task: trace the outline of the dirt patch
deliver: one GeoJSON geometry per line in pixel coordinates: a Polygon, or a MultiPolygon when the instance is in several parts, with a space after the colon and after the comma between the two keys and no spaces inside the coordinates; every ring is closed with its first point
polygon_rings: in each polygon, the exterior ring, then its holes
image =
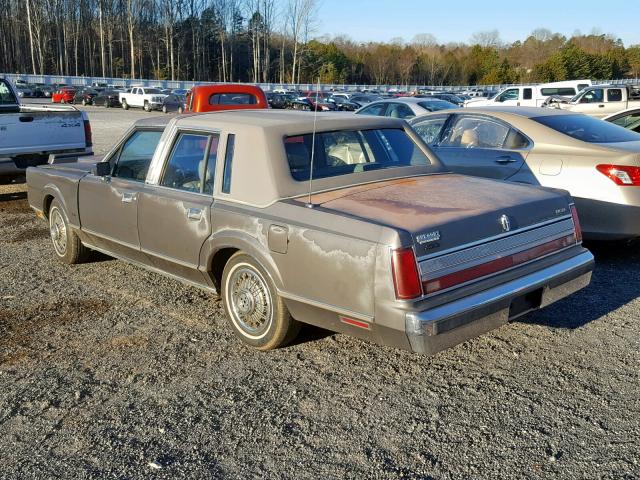
{"type": "Polygon", "coordinates": [[[62,326],[74,322],[81,321],[91,316],[97,316],[106,312],[111,305],[106,301],[94,299],[76,300],[49,302],[43,304],[16,309],[6,308],[0,308],[0,364],[8,363],[12,364],[26,357],[31,350],[30,345],[42,332],[46,332],[49,328],[62,326]]]}
{"type": "Polygon", "coordinates": [[[13,243],[20,243],[31,240],[38,239],[47,238],[49,237],[49,233],[47,229],[40,227],[32,227],[24,229],[8,239],[8,242],[13,243]]]}
{"type": "Polygon", "coordinates": [[[16,214],[21,213],[31,213],[31,209],[28,204],[26,192],[13,192],[11,193],[4,193],[0,194],[0,213],[12,213],[16,214]]]}

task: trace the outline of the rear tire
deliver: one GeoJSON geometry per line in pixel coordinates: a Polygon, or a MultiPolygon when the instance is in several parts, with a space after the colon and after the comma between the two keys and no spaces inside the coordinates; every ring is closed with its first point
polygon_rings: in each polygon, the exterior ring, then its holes
{"type": "Polygon", "coordinates": [[[129,106],[125,98],[124,100],[123,98],[122,103],[122,107],[124,110],[128,110],[129,108],[129,106]]]}
{"type": "Polygon", "coordinates": [[[62,98],[60,103],[65,104],[66,104],[66,100],[63,98],[62,98]]]}
{"type": "Polygon", "coordinates": [[[270,278],[261,265],[250,256],[242,252],[238,252],[231,257],[224,268],[221,285],[222,301],[231,327],[235,334],[246,344],[258,350],[265,351],[277,348],[285,345],[294,339],[300,330],[301,324],[292,317],[270,278]]]}
{"type": "Polygon", "coordinates": [[[70,228],[66,214],[57,200],[53,200],[49,212],[49,219],[50,235],[55,253],[57,258],[64,263],[69,264],[74,264],[81,263],[87,260],[91,251],[81,243],[79,236],[70,228]]]}

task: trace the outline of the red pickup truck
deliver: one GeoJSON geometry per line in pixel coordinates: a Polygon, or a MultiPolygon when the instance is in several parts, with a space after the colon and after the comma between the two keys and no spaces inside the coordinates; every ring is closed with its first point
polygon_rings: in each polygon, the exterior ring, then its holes
{"type": "Polygon", "coordinates": [[[191,113],[231,110],[252,109],[266,109],[270,107],[263,91],[258,86],[239,84],[222,84],[220,85],[207,85],[195,86],[186,94],[185,112],[193,112],[191,113]]]}

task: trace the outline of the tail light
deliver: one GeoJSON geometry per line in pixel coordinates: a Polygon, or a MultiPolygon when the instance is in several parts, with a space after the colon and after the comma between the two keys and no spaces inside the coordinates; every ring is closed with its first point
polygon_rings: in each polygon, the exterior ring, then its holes
{"type": "Polygon", "coordinates": [[[418,272],[416,260],[414,252],[411,247],[397,249],[392,252],[392,269],[396,298],[403,300],[416,298],[422,296],[422,286],[418,272]]]}
{"type": "Polygon", "coordinates": [[[597,170],[609,178],[615,183],[620,186],[640,186],[640,167],[605,164],[595,166],[597,170]]]}
{"type": "Polygon", "coordinates": [[[578,214],[575,204],[571,204],[570,207],[571,212],[574,225],[576,241],[576,243],[581,243],[582,241],[582,232],[578,214]]]}
{"type": "Polygon", "coordinates": [[[92,146],[92,132],[90,123],[88,119],[85,119],[84,122],[85,144],[87,148],[92,146]]]}

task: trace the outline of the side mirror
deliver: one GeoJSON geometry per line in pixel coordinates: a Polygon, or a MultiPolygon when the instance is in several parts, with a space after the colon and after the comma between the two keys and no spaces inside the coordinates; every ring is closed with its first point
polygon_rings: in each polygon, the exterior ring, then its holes
{"type": "Polygon", "coordinates": [[[99,162],[92,167],[91,173],[96,176],[101,177],[105,177],[111,174],[111,166],[109,162],[99,162]]]}

